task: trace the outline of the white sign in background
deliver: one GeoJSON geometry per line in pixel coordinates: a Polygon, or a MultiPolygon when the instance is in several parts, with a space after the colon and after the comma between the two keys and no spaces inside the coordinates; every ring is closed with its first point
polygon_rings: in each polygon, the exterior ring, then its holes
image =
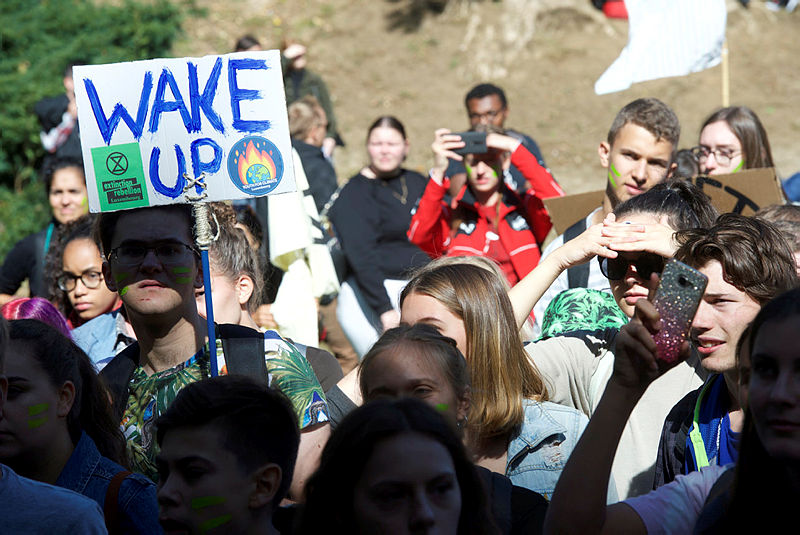
{"type": "Polygon", "coordinates": [[[90,209],[94,212],[187,202],[201,190],[195,187],[184,195],[184,171],[192,179],[204,172],[209,201],[231,200],[295,191],[293,164],[279,50],[190,58],[161,59],[74,68],[75,90],[90,209]]]}

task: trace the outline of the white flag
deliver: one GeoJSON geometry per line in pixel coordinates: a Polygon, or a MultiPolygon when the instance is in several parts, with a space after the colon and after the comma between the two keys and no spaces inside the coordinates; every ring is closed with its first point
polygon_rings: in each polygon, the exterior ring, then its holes
{"type": "Polygon", "coordinates": [[[617,59],[595,83],[595,93],[603,94],[629,89],[632,83],[672,76],[681,76],[715,66],[720,62],[722,46],[725,38],[726,12],[725,0],[625,0],[629,22],[629,36],[628,43],[617,59]]]}

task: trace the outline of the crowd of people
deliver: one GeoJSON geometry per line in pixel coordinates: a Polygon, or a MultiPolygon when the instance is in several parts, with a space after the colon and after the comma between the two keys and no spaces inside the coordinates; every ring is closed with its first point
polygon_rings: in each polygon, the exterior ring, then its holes
{"type": "MultiPolygon", "coordinates": [[[[43,175],[53,217],[45,229],[16,243],[0,270],[0,531],[71,533],[503,533],[710,533],[786,527],[800,492],[800,206],[789,203],[762,207],[753,215],[721,213],[693,179],[774,166],[766,131],[754,111],[739,105],[710,113],[692,147],[681,149],[679,120],[670,106],[655,98],[636,99],[619,110],[598,150],[602,201],[556,235],[545,200],[565,195],[531,136],[506,127],[510,106],[502,88],[483,82],[465,94],[468,133],[441,128],[432,133],[432,167],[425,177],[406,162],[410,140],[400,119],[382,115],[366,128],[366,164],[353,178],[339,181],[331,158],[341,141],[326,84],[306,66],[306,46],[287,40],[282,54],[297,193],[234,203],[210,203],[208,223],[217,235],[209,250],[209,281],[204,278],[191,207],[185,203],[89,215],[83,162],[58,151],[77,131],[70,97],[52,101],[66,109],[42,122],[42,141],[52,153],[43,175]],[[696,270],[708,281],[676,361],[662,360],[655,338],[674,319],[652,303],[666,265],[674,259],[696,270]],[[209,338],[205,292],[210,292],[216,331],[209,338]],[[26,278],[29,296],[18,295],[26,278]]],[[[258,39],[246,35],[236,43],[236,51],[260,50],[258,39]]]]}

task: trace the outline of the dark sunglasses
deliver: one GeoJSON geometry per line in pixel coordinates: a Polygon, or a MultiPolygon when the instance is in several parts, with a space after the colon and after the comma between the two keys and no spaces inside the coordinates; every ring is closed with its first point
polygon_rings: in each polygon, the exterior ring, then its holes
{"type": "Polygon", "coordinates": [[[598,257],[601,273],[610,280],[622,280],[627,272],[630,265],[634,266],[638,275],[644,280],[649,280],[653,273],[661,273],[664,268],[666,260],[664,257],[651,253],[644,253],[635,259],[630,259],[619,256],[615,258],[598,257]]]}

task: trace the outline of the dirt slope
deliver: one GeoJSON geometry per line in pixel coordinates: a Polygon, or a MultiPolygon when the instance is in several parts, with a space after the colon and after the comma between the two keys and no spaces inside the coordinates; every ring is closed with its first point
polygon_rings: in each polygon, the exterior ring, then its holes
{"type": "MultiPolygon", "coordinates": [[[[467,125],[462,102],[465,91],[480,81],[491,81],[505,87],[512,110],[507,124],[535,137],[555,175],[570,193],[602,187],[603,175],[598,172],[596,150],[617,110],[630,100],[642,96],[657,96],[674,107],[683,125],[682,146],[695,145],[700,124],[721,102],[720,67],[685,77],[645,82],[619,94],[596,96],[592,84],[615,59],[627,41],[627,21],[607,21],[590,7],[588,0],[514,0],[475,2],[452,0],[442,14],[426,16],[416,31],[389,30],[390,20],[411,21],[391,15],[406,2],[377,0],[199,0],[195,3],[208,9],[208,16],[186,21],[187,37],[176,46],[175,55],[198,55],[230,51],[237,36],[252,32],[267,46],[278,46],[283,36],[295,37],[309,44],[309,67],[321,73],[331,89],[341,129],[348,146],[336,152],[336,166],[341,180],[353,175],[365,161],[363,146],[366,126],[378,115],[394,114],[406,124],[412,145],[408,166],[424,171],[432,165],[429,146],[435,127],[462,129],[467,125]]],[[[748,10],[729,0],[728,31],[731,72],[731,103],[749,105],[760,115],[768,131],[780,175],[787,176],[800,170],[800,52],[800,13],[768,13],[759,0],[748,10]]]]}

